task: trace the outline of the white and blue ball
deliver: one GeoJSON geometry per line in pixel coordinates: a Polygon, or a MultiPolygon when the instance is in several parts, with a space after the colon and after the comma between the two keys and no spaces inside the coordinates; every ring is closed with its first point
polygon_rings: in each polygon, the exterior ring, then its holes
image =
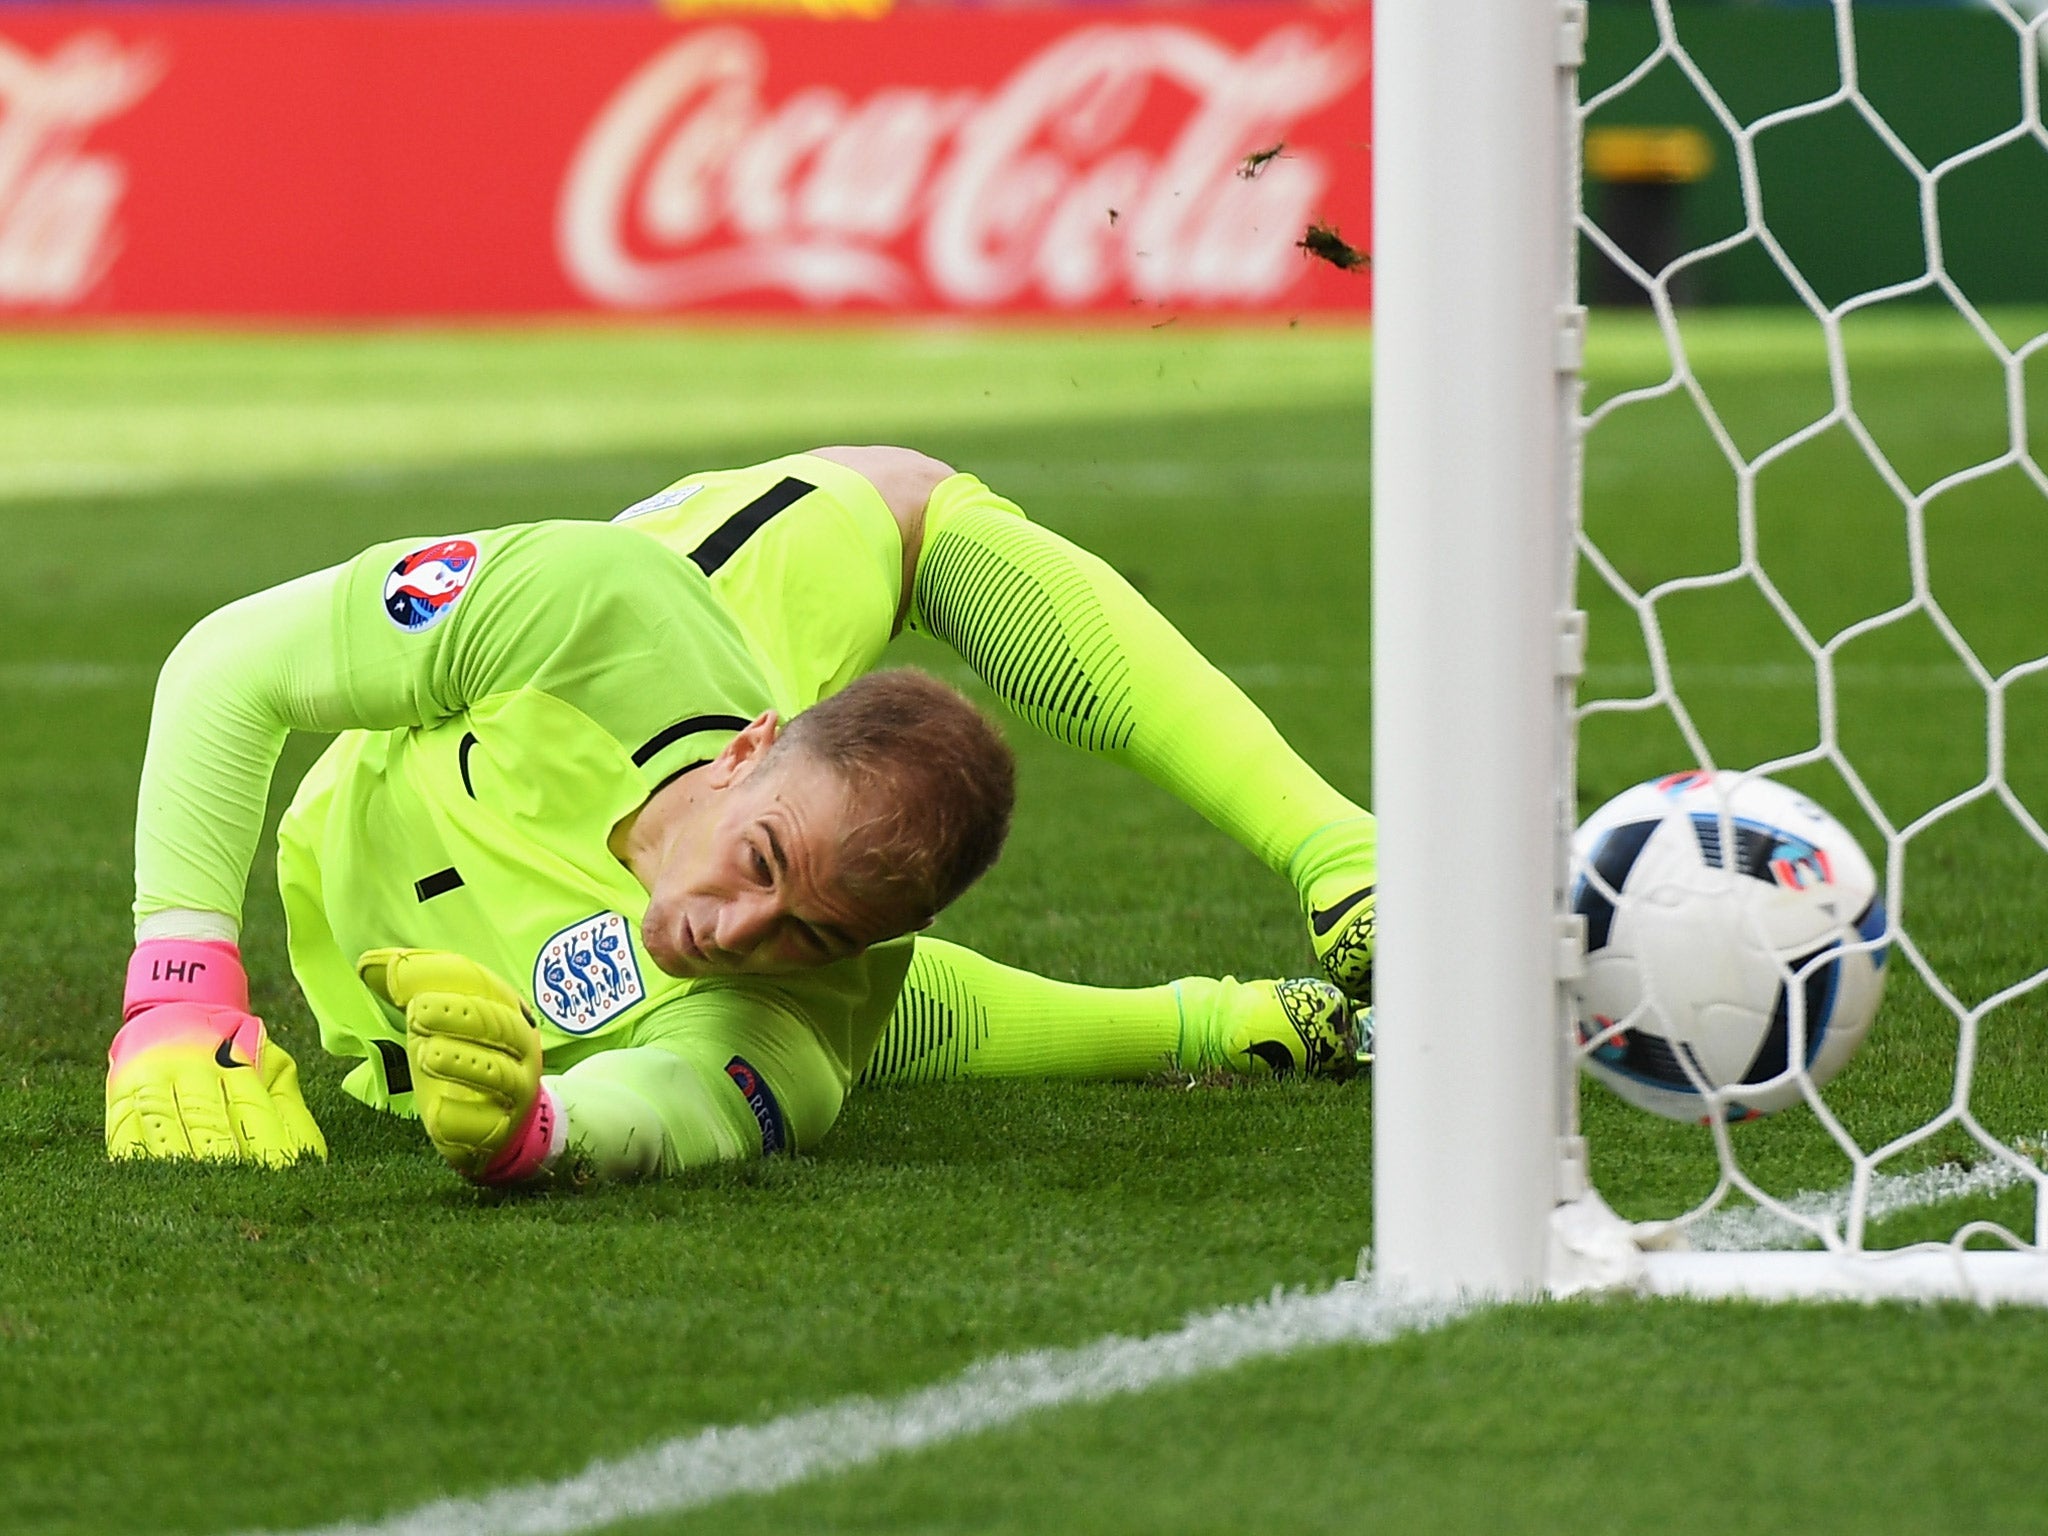
{"type": "Polygon", "coordinates": [[[1587,922],[1587,956],[1578,1009],[1584,1070],[1634,1105],[1677,1121],[1746,1120],[1802,1101],[1801,1072],[1818,1088],[1839,1072],[1860,1046],[1879,1008],[1885,973],[1887,920],[1874,868],[1846,828],[1815,802],[1769,779],[1697,771],[1672,774],[1627,790],[1587,818],[1574,839],[1572,906],[1587,922]]]}

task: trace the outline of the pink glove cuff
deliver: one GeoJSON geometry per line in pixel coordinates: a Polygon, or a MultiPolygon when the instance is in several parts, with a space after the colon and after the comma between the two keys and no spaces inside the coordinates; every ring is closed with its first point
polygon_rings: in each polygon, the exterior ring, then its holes
{"type": "Polygon", "coordinates": [[[496,1157],[473,1181],[485,1185],[502,1185],[523,1182],[539,1174],[557,1152],[565,1129],[560,1109],[551,1090],[543,1083],[525,1120],[496,1157]]]}
{"type": "Polygon", "coordinates": [[[117,1071],[136,1055],[162,1047],[182,1046],[206,1052],[223,1066],[260,1067],[262,1047],[266,1038],[262,1021],[244,1012],[194,1003],[153,1005],[118,1030],[109,1047],[109,1070],[117,1071]]]}
{"type": "Polygon", "coordinates": [[[237,946],[231,942],[178,939],[152,939],[136,945],[127,969],[123,1013],[124,1021],[134,1018],[141,1010],[171,1002],[192,1002],[249,1012],[248,984],[237,946]]]}

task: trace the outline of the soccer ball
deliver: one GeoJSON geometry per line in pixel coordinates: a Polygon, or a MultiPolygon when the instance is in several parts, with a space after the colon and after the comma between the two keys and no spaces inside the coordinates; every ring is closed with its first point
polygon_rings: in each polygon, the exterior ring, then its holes
{"type": "Polygon", "coordinates": [[[1816,803],[1769,779],[1694,771],[1674,774],[1628,789],[1587,818],[1573,841],[1572,907],[1586,922],[1587,963],[1579,1000],[1578,1034],[1584,1070],[1634,1105],[1675,1120],[1705,1123],[1716,1113],[1743,1121],[1802,1101],[1799,1067],[1818,1088],[1852,1057],[1872,1023],[1883,990],[1887,920],[1873,867],[1847,830],[1816,803]]]}

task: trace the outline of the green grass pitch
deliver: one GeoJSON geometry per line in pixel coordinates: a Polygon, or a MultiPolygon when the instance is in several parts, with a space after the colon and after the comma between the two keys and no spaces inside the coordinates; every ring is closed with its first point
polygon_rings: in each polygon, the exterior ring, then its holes
{"type": "MultiPolygon", "coordinates": [[[[299,1057],[334,1160],[287,1173],[105,1163],[101,1079],[128,944],[132,807],[154,669],[188,623],[219,603],[389,537],[553,516],[604,517],[682,472],[830,441],[906,441],[964,465],[1121,566],[1342,787],[1367,795],[1367,337],[1350,329],[1209,330],[1183,325],[1118,334],[580,329],[355,336],[23,335],[0,342],[0,934],[0,1531],[212,1533],[360,1518],[548,1476],[694,1429],[930,1384],[989,1354],[1172,1328],[1189,1312],[1349,1276],[1369,1235],[1367,1086],[973,1085],[857,1095],[832,1139],[804,1159],[574,1197],[492,1198],[460,1185],[414,1131],[345,1101],[287,976],[271,874],[258,862],[245,940],[259,1009],[299,1057]]],[[[637,1531],[1232,1531],[2048,1531],[2040,1462],[2048,1437],[2048,1315],[2022,1311],[1723,1308],[1603,1302],[1489,1313],[1386,1346],[1327,1349],[1083,1408],[762,1497],[620,1527],[637,1531]]],[[[942,923],[945,935],[1065,977],[1130,984],[1189,972],[1300,973],[1309,958],[1288,891],[1178,804],[1018,729],[1025,805],[1006,863],[942,923]]],[[[1758,488],[1758,545],[1791,606],[1824,636],[1911,593],[1903,515],[1839,429],[1767,469],[1758,488]]],[[[1841,738],[1888,815],[1905,822],[1986,776],[1984,696],[1924,618],[1843,649],[1841,738]]],[[[1620,411],[1595,434],[1587,500],[1594,532],[1639,586],[1734,560],[1733,482],[1695,412],[1670,402],[1620,411]]],[[[1913,845],[1908,918],[1962,996],[1981,999],[2047,960],[2048,858],[1983,805],[1938,823],[1913,845]]],[[[1851,327],[1858,414],[1913,488],[2000,452],[2009,427],[1990,354],[1955,328],[1912,317],[1851,327]]],[[[1820,727],[1802,653],[1749,586],[1675,596],[1663,613],[1681,686],[1715,752],[1735,762],[1799,749],[1820,727]]],[[[2048,503],[2012,470],[1939,498],[1927,516],[1926,570],[1946,613],[1994,671],[2047,650],[2048,503]]],[[[1820,414],[1827,384],[1810,322],[1717,314],[1693,320],[1703,387],[1751,454],[1820,414]]],[[[1926,1120],[1951,1094],[1954,1027],[1899,967],[1876,1033],[1833,1095],[1853,1130],[1876,1139],[1926,1120]]],[[[1705,1133],[1654,1121],[1586,1089],[1600,1184],[1629,1215],[1671,1213],[1712,1187],[1705,1133]]],[[[2002,1136],[2048,1132],[2048,1006],[2024,997],[1986,1023],[1974,1104],[2002,1136]]],[[[1836,1187],[1848,1167],[1801,1110],[1734,1132],[1747,1166],[1777,1192],[1836,1187]]],[[[1668,720],[1601,716],[1583,736],[1585,803],[1684,760],[1668,720]]],[[[2007,690],[2005,778],[2037,815],[2048,815],[2048,674],[2007,690]]],[[[1620,605],[1590,590],[1593,694],[1641,688],[1645,656],[1620,605]]],[[[1594,325],[1596,396],[1655,375],[1653,335],[1632,319],[1594,325]]],[[[2007,1196],[1896,1219],[1880,1241],[1943,1235],[1973,1215],[2032,1229],[2023,1198],[2007,1196]]],[[[1815,769],[1791,776],[1847,813],[1841,783],[1815,769]]],[[[903,656],[965,681],[945,652],[906,646],[903,656]]],[[[315,744],[294,744],[279,778],[292,783],[315,744]]],[[[1968,1154],[1946,1137],[1907,1166],[1968,1154]]]]}

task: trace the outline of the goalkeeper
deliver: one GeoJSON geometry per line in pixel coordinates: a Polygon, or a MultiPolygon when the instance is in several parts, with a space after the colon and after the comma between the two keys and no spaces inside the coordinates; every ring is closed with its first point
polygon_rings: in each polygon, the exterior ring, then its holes
{"type": "Polygon", "coordinates": [[[650,1175],[817,1144],[853,1085],[970,1076],[1138,1077],[1159,1069],[1340,1073],[1354,1065],[1372,948],[1374,823],[1289,750],[1260,712],[1106,565],[1034,523],[975,479],[904,448],[837,448],[681,480],[606,524],[553,522],[392,544],[229,605],[198,624],[166,662],[156,697],[137,815],[137,937],[106,1089],[111,1154],[284,1162],[327,1151],[286,1054],[252,1013],[237,944],[243,894],[278,753],[291,729],[341,733],[302,782],[279,830],[278,866],[293,968],[329,1051],[354,1061],[343,1086],[366,1105],[418,1117],[447,1161],[478,1182],[650,1175]],[[997,857],[1015,792],[1012,758],[988,722],[953,690],[915,671],[869,671],[904,625],[944,640],[1022,719],[1079,749],[1120,759],[1186,801],[1293,883],[1328,981],[1244,983],[1199,977],[1141,989],[1092,989],[1032,976],[920,932],[997,857]]]}

